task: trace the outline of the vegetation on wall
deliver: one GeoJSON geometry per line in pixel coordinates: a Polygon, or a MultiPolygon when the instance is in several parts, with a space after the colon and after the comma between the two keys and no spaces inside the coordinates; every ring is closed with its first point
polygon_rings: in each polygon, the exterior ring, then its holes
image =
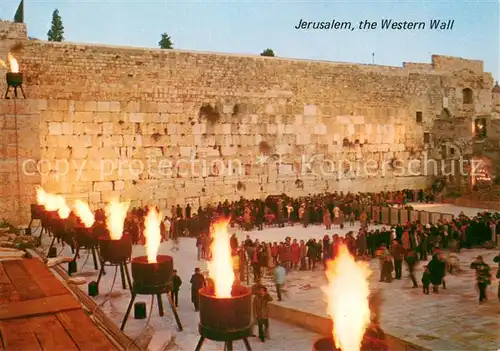
{"type": "Polygon", "coordinates": [[[208,103],[203,103],[199,111],[199,117],[201,118],[205,118],[208,122],[212,123],[216,123],[218,122],[220,118],[220,114],[219,110],[215,107],[208,103]]]}
{"type": "Polygon", "coordinates": [[[260,153],[264,155],[268,155],[271,154],[272,149],[271,145],[267,142],[265,141],[261,141],[259,144],[259,149],[260,153]]]}
{"type": "Polygon", "coordinates": [[[48,38],[48,41],[59,42],[65,41],[64,40],[64,28],[61,16],[60,17],[59,10],[55,9],[52,15],[52,18],[51,27],[47,34],[48,38]]]}
{"type": "Polygon", "coordinates": [[[173,43],[170,36],[165,32],[166,33],[161,34],[161,39],[158,44],[161,49],[173,49],[173,43]]]}

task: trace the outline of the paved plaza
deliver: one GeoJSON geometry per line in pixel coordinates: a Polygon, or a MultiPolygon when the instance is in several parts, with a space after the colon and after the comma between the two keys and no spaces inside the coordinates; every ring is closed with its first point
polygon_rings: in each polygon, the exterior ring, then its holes
{"type": "MultiPolygon", "coordinates": [[[[377,259],[369,262],[373,273],[370,279],[371,289],[381,290],[383,298],[381,323],[384,330],[393,336],[431,350],[496,350],[500,348],[500,304],[496,298],[497,280],[488,289],[489,301],[482,305],[478,305],[478,295],[475,289],[475,273],[469,268],[470,262],[481,253],[486,262],[490,264],[495,275],[496,266],[491,262],[498,251],[476,250],[464,250],[460,255],[461,273],[445,276],[447,290],[442,290],[437,294],[424,295],[421,288],[413,289],[406,269],[403,270],[403,280],[395,280],[391,283],[379,283],[380,272],[377,259]]],[[[327,283],[321,268],[313,272],[292,271],[287,278],[286,287],[290,296],[280,303],[284,306],[326,317],[326,304],[321,287],[327,283]]],[[[419,264],[416,276],[419,282],[425,262],[419,264]]],[[[275,289],[271,290],[275,295],[275,289]]],[[[271,286],[272,282],[267,282],[271,286]]]]}
{"type": "MultiPolygon", "coordinates": [[[[382,326],[387,333],[417,345],[433,350],[496,350],[500,348],[500,305],[496,298],[497,282],[496,278],[488,291],[490,299],[485,305],[478,305],[474,273],[469,267],[470,262],[481,253],[496,273],[496,266],[492,264],[492,260],[499,250],[464,250],[460,255],[461,273],[446,276],[447,289],[438,294],[424,295],[421,289],[412,289],[405,268],[403,280],[390,283],[379,283],[378,261],[372,260],[370,264],[373,272],[369,282],[372,289],[381,289],[383,293],[382,326]]],[[[183,281],[180,293],[180,304],[179,313],[185,330],[177,333],[172,315],[168,307],[165,318],[159,318],[155,302],[149,327],[145,328],[146,320],[135,320],[132,314],[124,332],[141,343],[149,344],[149,350],[161,350],[165,342],[170,343],[169,350],[193,350],[199,338],[197,328],[199,315],[194,312],[190,299],[190,287],[189,280],[195,267],[207,268],[205,262],[196,260],[195,239],[181,238],[180,251],[171,251],[172,242],[161,243],[160,253],[174,256],[175,267],[183,281]]],[[[320,287],[327,283],[321,268],[314,272],[291,272],[288,277],[287,288],[290,295],[282,304],[287,307],[303,310],[318,315],[326,316],[326,304],[320,287]]],[[[253,337],[250,341],[254,350],[310,350],[312,342],[320,336],[295,326],[271,320],[271,340],[263,344],[253,337]]],[[[119,273],[109,299],[105,296],[111,289],[114,274],[112,268],[108,268],[100,287],[100,295],[95,299],[98,304],[105,302],[102,307],[111,319],[120,324],[130,298],[130,291],[122,290],[119,273]]],[[[245,232],[233,229],[241,240],[247,235],[265,241],[281,241],[286,236],[302,239],[320,238],[326,233],[322,226],[311,226],[306,228],[296,227],[268,228],[262,231],[245,232]]],[[[82,269],[85,258],[83,254],[78,263],[79,275],[87,277],[87,282],[97,279],[90,258],[82,269]]],[[[448,205],[432,205],[432,211],[457,214],[464,209],[448,205]]],[[[207,342],[203,350],[222,350],[222,344],[207,342]]],[[[134,246],[132,257],[146,254],[143,246],[134,246]]],[[[359,229],[358,225],[341,231],[337,228],[327,232],[343,234],[348,231],[359,229]]],[[[140,296],[136,301],[145,301],[149,312],[150,296],[140,296]]],[[[423,263],[417,267],[417,278],[420,282],[423,263]]],[[[468,216],[477,213],[478,209],[465,209],[468,216]]],[[[272,295],[276,297],[272,281],[268,281],[272,295]]],[[[243,349],[243,344],[235,343],[235,350],[243,349]]],[[[70,248],[64,248],[63,255],[70,255],[70,248]]],[[[87,284],[80,287],[87,292],[87,284]]],[[[168,306],[168,302],[164,298],[164,305],[168,306]]]]}

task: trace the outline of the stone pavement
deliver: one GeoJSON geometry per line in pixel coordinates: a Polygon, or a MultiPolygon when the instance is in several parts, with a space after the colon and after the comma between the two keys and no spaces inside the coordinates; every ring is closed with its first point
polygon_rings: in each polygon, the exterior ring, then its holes
{"type": "MultiPolygon", "coordinates": [[[[496,297],[498,280],[494,279],[488,290],[489,301],[482,305],[478,305],[478,297],[475,287],[475,274],[469,267],[473,259],[481,254],[492,269],[493,277],[496,272],[496,265],[492,263],[492,259],[499,252],[495,250],[463,250],[459,256],[462,272],[446,276],[447,290],[440,290],[438,294],[424,295],[421,288],[413,289],[405,268],[403,268],[404,279],[390,283],[379,283],[378,261],[373,259],[370,263],[373,273],[370,279],[371,289],[381,289],[383,295],[382,318],[382,326],[386,333],[414,344],[432,350],[500,350],[500,304],[496,297]]],[[[289,296],[281,305],[326,317],[326,303],[320,287],[327,283],[321,268],[314,272],[290,272],[286,286],[289,296]]],[[[416,276],[419,283],[425,263],[419,263],[416,276]]],[[[271,288],[273,295],[276,289],[271,288]]]]}

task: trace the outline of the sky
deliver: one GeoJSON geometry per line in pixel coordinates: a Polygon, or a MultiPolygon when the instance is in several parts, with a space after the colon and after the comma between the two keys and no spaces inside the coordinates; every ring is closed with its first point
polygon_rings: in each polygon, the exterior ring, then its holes
{"type": "MultiPolygon", "coordinates": [[[[497,80],[500,76],[500,24],[499,0],[412,1],[408,0],[336,1],[298,0],[281,1],[205,0],[193,1],[113,0],[63,0],[59,1],[39,0],[25,0],[25,18],[30,36],[45,40],[49,29],[53,10],[58,8],[63,20],[66,41],[156,48],[163,32],[170,34],[176,49],[247,54],[260,54],[265,48],[270,48],[280,57],[346,62],[401,66],[402,62],[430,62],[432,54],[449,55],[485,61],[485,71],[493,73],[497,80]],[[332,21],[349,22],[356,26],[355,30],[317,30],[295,29],[301,19],[305,21],[328,22],[332,21]],[[426,30],[380,30],[380,24],[383,19],[426,22],[426,30]],[[453,30],[439,31],[429,29],[429,20],[454,20],[453,30]],[[359,22],[365,20],[378,23],[379,28],[370,30],[358,29],[359,22]]],[[[0,0],[0,19],[12,19],[20,0],[0,0]]]]}

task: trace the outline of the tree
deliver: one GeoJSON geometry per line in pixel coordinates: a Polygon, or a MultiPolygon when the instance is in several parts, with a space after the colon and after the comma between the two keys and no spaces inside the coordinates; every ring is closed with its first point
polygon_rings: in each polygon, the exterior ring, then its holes
{"type": "Polygon", "coordinates": [[[61,16],[60,17],[58,9],[55,9],[52,15],[51,29],[49,30],[47,34],[48,38],[48,41],[61,42],[64,40],[64,28],[61,16]]]}
{"type": "Polygon", "coordinates": [[[260,55],[260,56],[275,57],[275,54],[273,50],[269,48],[265,49],[260,55]]]}
{"type": "Polygon", "coordinates": [[[173,43],[170,36],[166,33],[162,33],[164,34],[161,34],[161,39],[158,44],[161,49],[173,49],[173,43]]]}

